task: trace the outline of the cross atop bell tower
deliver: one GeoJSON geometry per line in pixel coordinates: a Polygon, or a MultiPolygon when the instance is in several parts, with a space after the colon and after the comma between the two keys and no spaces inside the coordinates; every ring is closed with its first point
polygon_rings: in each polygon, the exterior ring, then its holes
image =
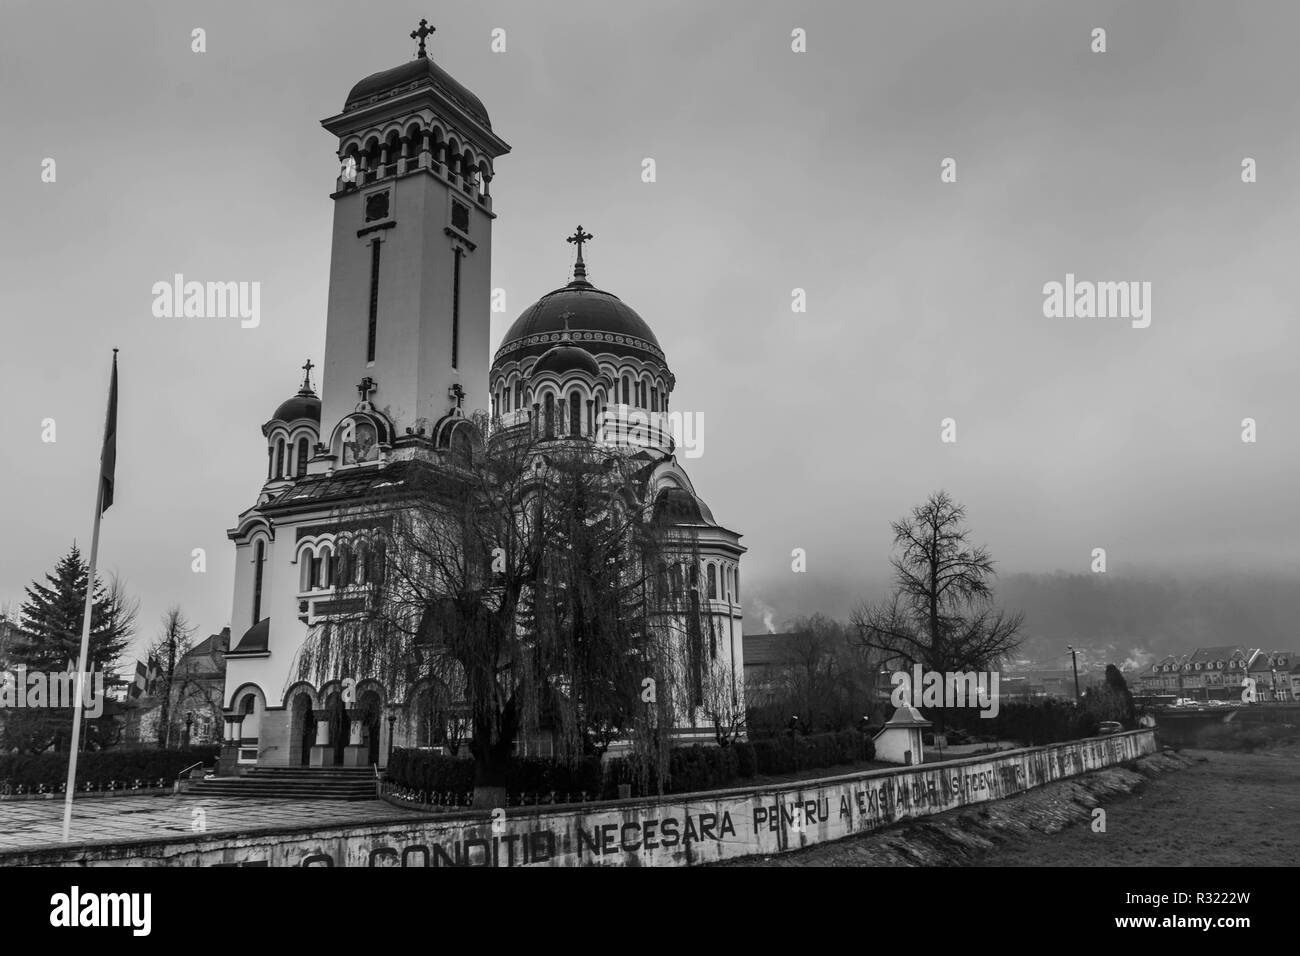
{"type": "Polygon", "coordinates": [[[426,38],[431,35],[436,31],[436,27],[429,26],[427,19],[421,18],[418,29],[411,32],[410,37],[413,39],[418,39],[418,45],[417,56],[422,58],[426,56],[426,38]]]}

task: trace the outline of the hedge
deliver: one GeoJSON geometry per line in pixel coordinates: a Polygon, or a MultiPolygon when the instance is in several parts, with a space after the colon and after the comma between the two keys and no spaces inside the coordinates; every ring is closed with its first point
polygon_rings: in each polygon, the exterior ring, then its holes
{"type": "MultiPolygon", "coordinates": [[[[873,759],[874,749],[871,739],[856,730],[801,737],[779,737],[722,747],[695,745],[671,749],[663,793],[685,793],[724,788],[760,774],[783,774],[873,759]]],[[[560,801],[607,799],[618,799],[620,785],[629,785],[633,796],[658,793],[658,775],[655,766],[643,767],[639,756],[611,757],[603,763],[596,757],[586,757],[572,767],[552,760],[525,758],[512,760],[507,773],[507,794],[509,802],[554,793],[560,801]]],[[[388,781],[425,803],[463,806],[474,788],[475,761],[417,750],[397,748],[393,751],[387,770],[388,781]]]]}
{"type": "MultiPolygon", "coordinates": [[[[183,750],[160,750],[142,749],[90,751],[80,754],[77,764],[77,786],[79,790],[90,784],[91,789],[104,790],[115,780],[119,787],[131,788],[137,779],[143,784],[155,786],[161,777],[168,786],[182,770],[200,761],[206,766],[216,762],[221,747],[214,745],[205,745],[183,750]]],[[[47,791],[56,791],[67,781],[68,753],[45,752],[40,754],[0,754],[0,787],[7,785],[12,790],[37,791],[43,783],[47,791]]]]}
{"type": "MultiPolygon", "coordinates": [[[[663,793],[680,793],[722,788],[759,775],[779,775],[874,759],[874,745],[867,736],[854,729],[839,732],[805,736],[783,736],[738,743],[724,748],[695,745],[672,749],[663,793]]],[[[620,757],[607,761],[604,794],[606,798],[618,797],[618,784],[630,784],[634,796],[658,792],[657,777],[652,766],[643,775],[636,757],[620,757]]]]}
{"type": "MultiPolygon", "coordinates": [[[[399,748],[393,751],[387,769],[387,779],[399,788],[419,794],[422,802],[443,805],[463,805],[474,787],[475,761],[418,750],[399,748]]],[[[507,798],[516,803],[524,796],[555,793],[559,799],[598,799],[602,788],[600,758],[590,757],[581,760],[573,767],[555,761],[538,758],[513,759],[507,772],[507,798]]]]}

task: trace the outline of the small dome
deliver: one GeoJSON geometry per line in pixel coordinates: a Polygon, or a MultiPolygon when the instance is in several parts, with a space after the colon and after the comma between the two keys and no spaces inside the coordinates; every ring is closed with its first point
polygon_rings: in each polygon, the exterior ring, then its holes
{"type": "Polygon", "coordinates": [[[400,66],[373,74],[359,81],[348,94],[344,107],[344,112],[359,108],[373,98],[385,98],[424,86],[434,88],[490,130],[490,121],[484,105],[477,97],[426,56],[421,56],[400,66]]]}
{"type": "Polygon", "coordinates": [[[277,409],[271,420],[286,423],[305,418],[313,420],[319,425],[321,417],[321,402],[314,392],[304,390],[283,402],[277,409]]]}
{"type": "Polygon", "coordinates": [[[601,376],[599,365],[587,350],[571,344],[559,344],[546,351],[532,368],[529,375],[535,375],[545,372],[551,372],[561,376],[574,371],[581,371],[596,379],[601,376]]]}

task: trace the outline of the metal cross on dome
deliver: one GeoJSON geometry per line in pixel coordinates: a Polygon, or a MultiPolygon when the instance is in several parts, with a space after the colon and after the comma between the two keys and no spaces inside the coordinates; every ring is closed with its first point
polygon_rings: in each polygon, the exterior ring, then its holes
{"type": "Polygon", "coordinates": [[[312,389],[310,378],[310,372],[315,366],[313,362],[309,359],[302,367],[305,373],[303,383],[301,387],[303,391],[308,391],[312,389]]]}
{"type": "Polygon", "coordinates": [[[574,234],[566,239],[566,242],[577,244],[578,256],[581,260],[583,243],[594,238],[592,234],[584,232],[583,227],[579,224],[574,234]]]}
{"type": "Polygon", "coordinates": [[[584,232],[583,228],[580,224],[574,234],[565,240],[570,243],[577,244],[577,255],[574,270],[574,282],[586,283],[586,271],[582,253],[583,249],[583,243],[594,238],[592,234],[584,232]]]}
{"type": "Polygon", "coordinates": [[[428,20],[422,18],[419,24],[419,28],[410,33],[411,39],[418,39],[418,56],[423,57],[426,55],[426,38],[436,31],[436,28],[428,25],[428,20]]]}

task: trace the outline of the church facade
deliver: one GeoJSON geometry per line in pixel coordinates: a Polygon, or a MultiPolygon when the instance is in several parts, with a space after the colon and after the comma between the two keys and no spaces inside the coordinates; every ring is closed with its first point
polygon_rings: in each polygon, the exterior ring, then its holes
{"type": "MultiPolygon", "coordinates": [[[[733,702],[743,711],[742,617],[739,602],[740,536],[717,523],[677,460],[669,402],[675,383],[666,355],[648,324],[618,297],[588,281],[581,251],[590,234],[578,228],[576,265],[569,283],[543,296],[516,319],[493,358],[489,354],[491,240],[494,217],[490,188],[498,159],[509,152],[479,99],[426,56],[422,21],[416,59],[359,81],[349,93],[340,112],[321,123],[338,141],[340,171],[335,190],[325,354],[318,394],[308,361],[299,391],[283,402],[261,428],[268,454],[265,476],[255,502],[228,532],[237,556],[226,679],[223,773],[258,766],[385,766],[392,747],[435,746],[444,736],[414,717],[426,688],[385,686],[362,675],[340,675],[319,685],[298,679],[298,655],[313,628],[364,603],[367,586],[383,573],[385,554],[356,527],[339,519],[340,510],[389,484],[402,463],[416,458],[436,463],[473,438],[474,410],[490,412],[491,429],[602,443],[640,460],[648,498],[697,540],[699,596],[715,640],[712,650],[730,671],[733,702]]],[[[709,721],[698,713],[677,735],[713,739],[709,721]]]]}

